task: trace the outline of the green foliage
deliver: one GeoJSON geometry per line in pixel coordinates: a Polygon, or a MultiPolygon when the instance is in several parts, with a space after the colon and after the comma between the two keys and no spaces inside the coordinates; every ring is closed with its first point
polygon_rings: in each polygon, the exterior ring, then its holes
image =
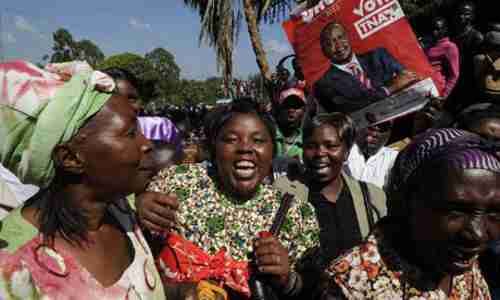
{"type": "Polygon", "coordinates": [[[180,75],[180,69],[176,63],[173,55],[169,52],[163,48],[156,48],[150,52],[145,55],[145,59],[152,67],[156,73],[157,79],[155,83],[154,92],[154,97],[157,98],[168,99],[175,95],[178,86],[180,75]]]}
{"type": "Polygon", "coordinates": [[[97,65],[97,69],[101,70],[114,67],[126,69],[136,76],[139,81],[140,81],[139,92],[142,99],[143,103],[147,103],[151,101],[155,94],[155,85],[159,78],[158,74],[151,63],[143,57],[135,54],[126,52],[108,57],[101,63],[97,65]]]}
{"type": "Polygon", "coordinates": [[[173,55],[163,48],[158,48],[148,53],[144,57],[131,53],[123,53],[111,56],[107,58],[96,67],[101,70],[112,67],[117,67],[129,70],[137,77],[141,84],[140,92],[143,104],[150,108],[160,109],[167,104],[175,104],[179,105],[188,101],[192,103],[206,103],[213,104],[218,98],[222,97],[221,92],[222,78],[216,77],[209,78],[206,80],[194,80],[180,79],[180,69],[176,63],[173,55]]]}
{"type": "Polygon", "coordinates": [[[215,104],[216,100],[222,97],[222,91],[221,87],[223,82],[222,78],[218,77],[213,77],[205,80],[188,80],[182,79],[179,83],[178,89],[175,98],[171,98],[171,102],[175,104],[181,104],[187,101],[194,103],[200,103],[215,104]]]}
{"type": "MultiPolygon", "coordinates": [[[[61,62],[65,62],[75,60],[86,60],[91,66],[95,66],[99,63],[104,60],[105,56],[98,46],[88,39],[84,39],[80,41],[73,40],[73,37],[69,31],[63,28],[60,28],[53,33],[54,44],[52,48],[53,52],[50,58],[50,62],[54,63],[61,62]]],[[[48,59],[48,55],[44,57],[48,59]]]]}

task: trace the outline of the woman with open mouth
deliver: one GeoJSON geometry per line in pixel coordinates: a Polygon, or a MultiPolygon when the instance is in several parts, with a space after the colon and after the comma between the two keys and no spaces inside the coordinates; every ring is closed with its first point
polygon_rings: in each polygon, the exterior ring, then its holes
{"type": "Polygon", "coordinates": [[[456,129],[440,129],[428,131],[416,137],[413,142],[400,153],[391,174],[389,185],[389,216],[378,223],[374,231],[363,244],[350,250],[344,255],[332,262],[328,269],[329,287],[323,296],[327,299],[491,299],[488,287],[479,269],[477,258],[491,240],[498,240],[500,236],[500,164],[497,145],[481,138],[476,134],[456,129]]]}
{"type": "MultiPolygon", "coordinates": [[[[259,232],[269,230],[280,207],[281,194],[271,186],[262,181],[272,173],[272,162],[275,152],[275,129],[271,120],[257,110],[255,104],[249,101],[237,100],[225,110],[221,110],[210,122],[209,150],[211,159],[208,167],[204,164],[194,164],[175,166],[162,170],[150,185],[150,190],[167,194],[175,194],[179,199],[180,207],[177,213],[177,231],[165,233],[157,262],[166,290],[174,292],[173,298],[197,289],[208,289],[213,293],[230,295],[229,299],[245,299],[250,297],[248,255],[254,250],[256,258],[255,262],[260,272],[267,275],[276,294],[289,298],[301,289],[302,279],[290,267],[306,249],[318,243],[319,230],[315,218],[309,218],[314,209],[303,199],[296,199],[288,213],[279,237],[269,237],[257,239],[259,232]],[[173,283],[193,283],[183,290],[171,288],[173,283]]],[[[166,232],[164,225],[169,214],[162,214],[163,207],[140,201],[138,209],[144,224],[154,231],[166,232]]]]}
{"type": "Polygon", "coordinates": [[[303,129],[304,146],[303,153],[303,159],[305,166],[305,175],[303,181],[309,189],[308,200],[313,206],[321,230],[320,235],[320,247],[311,249],[299,265],[299,270],[315,283],[305,287],[302,293],[306,297],[312,293],[306,289],[311,288],[315,290],[320,275],[330,261],[352,247],[362,242],[379,219],[387,214],[385,193],[374,185],[356,180],[342,171],[345,162],[355,139],[355,131],[351,117],[342,113],[333,113],[329,114],[321,114],[305,122],[303,129]]]}

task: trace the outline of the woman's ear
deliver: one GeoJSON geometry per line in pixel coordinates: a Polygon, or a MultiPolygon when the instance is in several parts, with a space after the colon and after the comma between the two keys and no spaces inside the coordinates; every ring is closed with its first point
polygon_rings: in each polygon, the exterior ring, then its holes
{"type": "Polygon", "coordinates": [[[53,157],[56,168],[60,169],[70,174],[77,175],[81,175],[84,171],[84,161],[82,157],[75,148],[66,143],[58,145],[54,148],[54,153],[53,157]]]}

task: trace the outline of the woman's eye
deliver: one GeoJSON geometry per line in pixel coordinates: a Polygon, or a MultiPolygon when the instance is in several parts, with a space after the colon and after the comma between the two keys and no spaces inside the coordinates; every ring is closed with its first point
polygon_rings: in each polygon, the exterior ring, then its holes
{"type": "Polygon", "coordinates": [[[131,137],[135,137],[137,132],[137,128],[136,127],[132,127],[134,128],[129,129],[127,133],[127,136],[131,137]]]}
{"type": "Polygon", "coordinates": [[[236,143],[237,139],[234,137],[225,137],[224,139],[223,137],[223,142],[226,143],[236,143]]]}
{"type": "Polygon", "coordinates": [[[263,138],[254,138],[254,142],[257,144],[262,144],[266,142],[267,141],[263,138]]]}

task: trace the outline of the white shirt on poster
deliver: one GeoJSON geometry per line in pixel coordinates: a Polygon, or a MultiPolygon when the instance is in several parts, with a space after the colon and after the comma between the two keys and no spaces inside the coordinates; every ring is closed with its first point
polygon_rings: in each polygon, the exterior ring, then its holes
{"type": "Polygon", "coordinates": [[[355,54],[353,53],[352,57],[350,61],[344,64],[335,64],[333,63],[331,64],[343,71],[354,76],[352,66],[355,65],[358,69],[360,72],[364,72],[364,71],[355,54]]]}
{"type": "Polygon", "coordinates": [[[380,188],[384,188],[387,182],[390,171],[396,159],[398,152],[388,147],[383,147],[376,153],[367,159],[366,160],[358,145],[354,144],[350,152],[346,163],[344,167],[345,171],[357,180],[364,181],[375,185],[380,188]]]}

